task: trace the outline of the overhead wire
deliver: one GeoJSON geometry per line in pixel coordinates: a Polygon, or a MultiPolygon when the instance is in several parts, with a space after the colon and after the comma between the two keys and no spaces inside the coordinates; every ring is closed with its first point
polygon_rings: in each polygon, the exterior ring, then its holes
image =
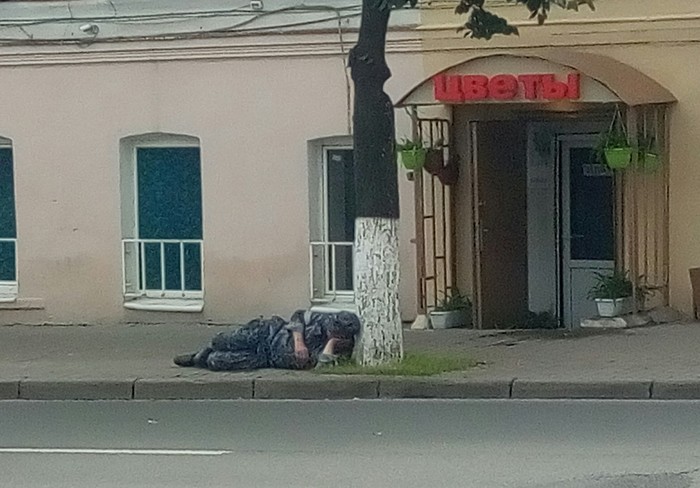
{"type": "Polygon", "coordinates": [[[103,22],[107,23],[130,22],[141,22],[158,20],[171,21],[181,18],[186,19],[210,18],[252,15],[256,18],[287,12],[293,12],[300,13],[325,10],[359,10],[360,6],[335,7],[327,6],[308,6],[303,4],[262,11],[252,9],[248,6],[238,7],[230,9],[183,11],[153,13],[123,14],[116,16],[94,16],[86,15],[78,16],[72,14],[72,9],[69,10],[71,16],[61,17],[50,17],[7,20],[0,19],[0,25],[39,25],[80,21],[87,22],[103,22]]]}
{"type": "Polygon", "coordinates": [[[348,134],[352,134],[351,83],[348,71],[347,58],[348,52],[345,45],[343,22],[361,16],[361,3],[339,7],[324,5],[296,5],[261,11],[251,9],[249,5],[226,9],[131,14],[119,13],[113,1],[108,0],[113,12],[112,17],[75,15],[69,1],[66,5],[69,17],[49,17],[29,19],[0,20],[0,29],[17,28],[27,37],[23,39],[0,37],[0,45],[53,44],[66,44],[70,43],[83,45],[99,43],[133,41],[164,40],[180,40],[196,38],[245,35],[273,32],[278,33],[290,29],[337,21],[337,30],[340,53],[342,58],[346,97],[346,121],[348,134]],[[90,39],[69,37],[58,38],[38,37],[30,32],[28,28],[51,24],[99,23],[108,25],[172,23],[215,18],[237,17],[248,16],[242,21],[226,26],[207,29],[188,30],[124,36],[112,36],[96,35],[90,39]],[[254,26],[252,25],[264,18],[286,13],[296,14],[330,11],[334,16],[286,22],[272,25],[254,26]]]}
{"type": "MultiPolygon", "coordinates": [[[[210,34],[228,33],[232,34],[236,32],[247,33],[280,32],[290,28],[331,22],[336,20],[340,21],[359,16],[360,12],[347,13],[343,14],[338,11],[334,16],[256,27],[245,27],[263,18],[284,12],[305,11],[333,10],[333,8],[322,8],[311,6],[293,6],[261,12],[240,22],[223,27],[185,31],[162,32],[155,34],[132,35],[126,36],[100,36],[92,39],[92,43],[116,41],[181,39],[200,38],[210,34]]],[[[24,39],[23,42],[47,44],[56,43],[76,43],[82,41],[73,37],[61,38],[39,38],[35,36],[30,39],[24,39]]],[[[48,21],[35,21],[33,22],[24,22],[20,24],[0,23],[0,27],[9,28],[18,28],[49,23],[48,21]]],[[[0,43],[18,44],[17,38],[0,37],[0,43]]],[[[96,18],[82,17],[72,18],[72,23],[79,19],[83,23],[97,20],[96,18]]],[[[65,22],[71,19],[58,19],[58,22],[65,22]]],[[[106,19],[102,23],[116,23],[106,19]]]]}

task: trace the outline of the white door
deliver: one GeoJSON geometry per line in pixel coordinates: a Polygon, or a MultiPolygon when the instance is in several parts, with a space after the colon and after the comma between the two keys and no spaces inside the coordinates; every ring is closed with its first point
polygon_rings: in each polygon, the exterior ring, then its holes
{"type": "Polygon", "coordinates": [[[597,162],[596,151],[597,135],[560,135],[559,140],[561,162],[561,217],[560,221],[562,276],[562,304],[564,324],[568,326],[577,326],[581,320],[597,315],[595,303],[587,298],[588,291],[594,283],[594,273],[598,271],[612,271],[615,265],[614,188],[613,174],[606,165],[597,162]]]}

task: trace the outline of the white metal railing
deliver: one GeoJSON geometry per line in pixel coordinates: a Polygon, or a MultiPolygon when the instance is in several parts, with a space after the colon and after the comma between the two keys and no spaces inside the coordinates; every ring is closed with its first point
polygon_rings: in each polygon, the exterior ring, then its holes
{"type": "Polygon", "coordinates": [[[6,279],[7,277],[0,276],[0,302],[14,302],[18,294],[18,288],[17,273],[18,267],[17,238],[0,238],[0,246],[5,247],[8,243],[12,246],[14,263],[13,264],[13,274],[12,279],[6,279]]]}
{"type": "Polygon", "coordinates": [[[353,242],[314,241],[310,243],[310,255],[311,299],[339,299],[350,300],[354,295],[353,289],[339,289],[338,284],[338,272],[337,263],[338,249],[344,248],[349,249],[352,256],[353,242]],[[323,290],[322,294],[319,294],[319,290],[323,290]],[[317,264],[321,268],[317,270],[317,264]],[[321,260],[320,266],[319,259],[321,260]]]}
{"type": "Polygon", "coordinates": [[[204,275],[202,245],[204,241],[189,239],[181,240],[173,239],[122,239],[122,256],[124,275],[124,295],[170,298],[201,298],[203,294],[202,290],[204,275]],[[166,264],[166,246],[177,246],[178,252],[179,265],[176,272],[179,279],[179,289],[168,288],[167,283],[171,275],[166,264]],[[147,247],[157,246],[159,263],[159,287],[149,287],[148,283],[154,280],[148,276],[147,247]],[[192,263],[199,267],[199,286],[195,289],[188,288],[187,277],[187,269],[192,263]],[[194,255],[198,262],[186,261],[185,246],[196,246],[198,252],[194,255]]]}
{"type": "Polygon", "coordinates": [[[0,283],[16,283],[16,277],[18,265],[17,250],[17,238],[0,238],[0,244],[7,243],[12,244],[14,261],[14,278],[11,280],[3,280],[0,276],[0,283]]]}

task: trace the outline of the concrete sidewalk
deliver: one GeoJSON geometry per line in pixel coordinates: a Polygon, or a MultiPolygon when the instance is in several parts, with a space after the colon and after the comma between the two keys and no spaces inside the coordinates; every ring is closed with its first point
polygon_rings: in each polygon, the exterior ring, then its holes
{"type": "Polygon", "coordinates": [[[240,373],[217,373],[173,366],[173,355],[194,350],[226,327],[198,324],[59,326],[0,326],[0,399],[156,399],[303,398],[597,398],[630,399],[700,399],[700,324],[692,323],[602,332],[541,331],[537,332],[481,332],[469,330],[405,331],[406,351],[428,351],[463,355],[479,361],[479,366],[467,371],[425,378],[412,378],[324,375],[307,372],[268,370],[240,373]]]}

